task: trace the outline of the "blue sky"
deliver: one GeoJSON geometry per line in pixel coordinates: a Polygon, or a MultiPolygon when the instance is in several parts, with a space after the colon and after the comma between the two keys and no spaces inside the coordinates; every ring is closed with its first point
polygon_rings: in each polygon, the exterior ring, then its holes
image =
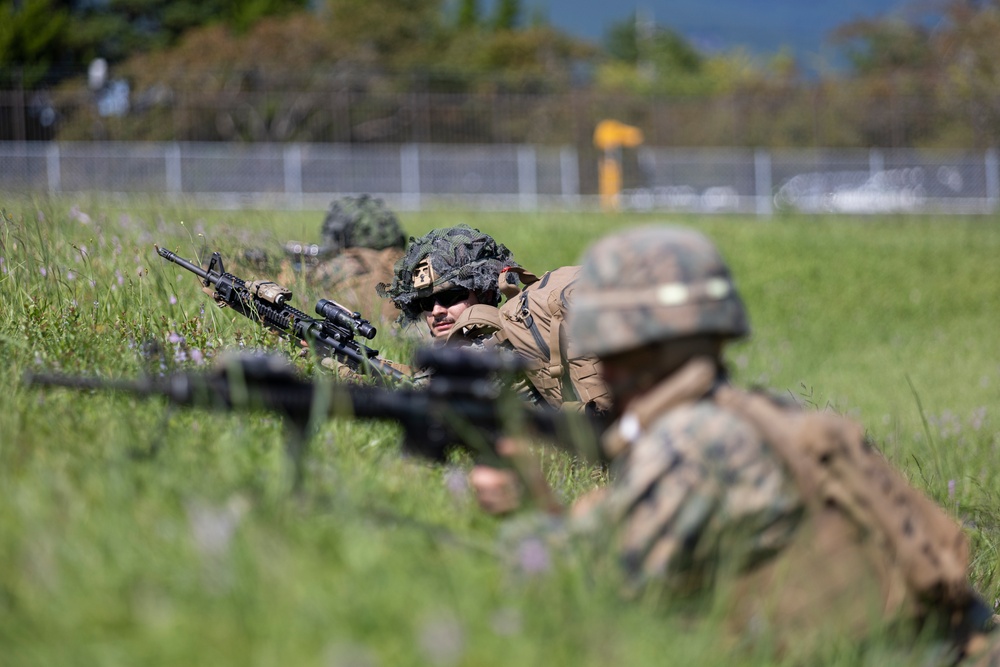
{"type": "MultiPolygon", "coordinates": [[[[526,15],[539,10],[555,27],[595,42],[600,42],[608,26],[627,17],[638,8],[657,23],[677,30],[695,44],[706,49],[726,49],[741,45],[756,53],[769,54],[788,46],[806,65],[832,53],[823,40],[832,28],[857,18],[909,12],[912,5],[904,0],[641,0],[600,1],[596,0],[522,0],[526,15]]],[[[483,12],[490,11],[495,0],[480,0],[483,12]]]]}

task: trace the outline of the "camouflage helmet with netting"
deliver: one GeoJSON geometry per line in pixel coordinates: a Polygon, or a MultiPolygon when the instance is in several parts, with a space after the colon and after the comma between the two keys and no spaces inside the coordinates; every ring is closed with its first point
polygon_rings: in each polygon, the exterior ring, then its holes
{"type": "Polygon", "coordinates": [[[569,337],[582,353],[604,356],[625,352],[653,343],[700,335],[739,339],[750,332],[744,305],[735,288],[727,266],[713,243],[704,235],[693,230],[670,226],[647,226],[608,236],[594,244],[585,254],[569,315],[569,337]]]}
{"type": "Polygon", "coordinates": [[[335,249],[358,247],[380,250],[392,247],[404,248],[406,237],[394,212],[386,206],[382,199],[363,194],[357,197],[344,197],[334,200],[330,205],[323,223],[321,233],[326,246],[335,249]]]}
{"type": "Polygon", "coordinates": [[[497,280],[505,268],[518,266],[509,248],[496,242],[491,236],[465,224],[452,227],[435,229],[420,238],[411,237],[405,255],[395,264],[392,284],[380,283],[376,288],[381,297],[391,299],[402,312],[400,320],[404,322],[418,319],[421,313],[415,302],[419,299],[453,287],[461,287],[474,291],[482,304],[497,305],[500,299],[497,280]]]}

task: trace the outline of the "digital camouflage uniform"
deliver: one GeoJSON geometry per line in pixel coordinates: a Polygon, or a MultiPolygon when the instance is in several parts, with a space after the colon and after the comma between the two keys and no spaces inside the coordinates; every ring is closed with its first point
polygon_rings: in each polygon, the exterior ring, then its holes
{"type": "MultiPolygon", "coordinates": [[[[763,433],[781,433],[784,421],[809,412],[767,400],[779,418],[769,431],[727,399],[739,391],[728,385],[719,358],[709,355],[682,360],[657,383],[636,396],[604,436],[604,447],[614,458],[611,486],[586,512],[550,528],[546,538],[551,544],[582,543],[594,554],[611,555],[630,595],[649,594],[674,600],[711,591],[725,599],[726,617],[737,638],[767,632],[783,651],[808,651],[834,637],[859,636],[896,620],[919,608],[926,627],[941,620],[943,653],[951,660],[989,625],[989,612],[968,586],[964,567],[958,571],[952,605],[933,618],[897,575],[906,554],[892,553],[874,526],[861,532],[843,516],[850,513],[853,497],[842,496],[843,506],[806,495],[795,463],[763,433]]],[[[670,354],[671,346],[702,338],[736,339],[749,333],[744,310],[723,260],[709,240],[697,232],[671,227],[645,227],[607,237],[588,250],[569,319],[570,332],[580,349],[604,357],[645,349],[670,354]]],[[[874,451],[864,454],[879,463],[870,479],[854,479],[861,487],[895,484],[902,502],[910,503],[915,492],[904,498],[898,481],[885,476],[886,465],[874,451]]],[[[951,541],[964,539],[958,526],[943,514],[951,541]]],[[[531,530],[515,524],[509,538],[522,543],[531,530]]],[[[933,555],[962,554],[962,544],[947,544],[933,555]]],[[[903,525],[902,533],[912,532],[915,526],[903,525]]]]}
{"type": "MultiPolygon", "coordinates": [[[[741,567],[771,555],[787,544],[801,518],[803,506],[792,480],[752,426],[709,400],[713,388],[725,380],[714,363],[705,369],[683,368],[638,399],[644,417],[628,412],[616,423],[612,448],[626,451],[616,462],[615,482],[599,512],[606,523],[618,527],[616,547],[631,588],[638,589],[651,580],[691,589],[713,578],[723,544],[731,558],[726,567],[741,567]],[[656,398],[673,386],[667,399],[656,398]]],[[[603,357],[661,341],[698,334],[738,338],[749,332],[744,310],[722,259],[704,236],[681,230],[652,229],[610,238],[593,249],[586,257],[570,316],[570,333],[579,348],[603,357]],[[672,253],[665,256],[649,252],[656,239],[668,232],[672,253]]]]}
{"type": "Polygon", "coordinates": [[[323,241],[321,245],[290,242],[285,245],[287,257],[282,263],[278,281],[288,286],[303,278],[311,285],[327,290],[333,299],[369,317],[375,317],[378,312],[384,321],[391,321],[397,314],[394,307],[380,299],[375,286],[391,277],[394,264],[402,257],[406,238],[397,218],[381,199],[362,194],[357,197],[343,197],[333,201],[326,215],[321,231],[323,241]]]}

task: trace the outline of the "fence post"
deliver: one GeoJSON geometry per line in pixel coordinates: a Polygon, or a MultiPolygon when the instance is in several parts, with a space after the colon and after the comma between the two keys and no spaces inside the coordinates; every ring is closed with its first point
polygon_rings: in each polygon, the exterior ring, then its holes
{"type": "Polygon", "coordinates": [[[294,206],[298,209],[302,209],[302,165],[301,146],[298,144],[290,144],[285,147],[283,156],[284,176],[284,187],[286,199],[290,202],[294,202],[294,206]]]}
{"type": "Polygon", "coordinates": [[[996,147],[987,149],[985,156],[985,165],[986,191],[988,211],[992,212],[996,210],[998,202],[1000,199],[1000,160],[998,160],[998,153],[996,147]]]}
{"type": "Polygon", "coordinates": [[[881,173],[885,170],[885,161],[883,152],[877,148],[871,148],[869,152],[869,175],[874,176],[881,173]]]}
{"type": "Polygon", "coordinates": [[[48,188],[51,195],[60,192],[61,188],[60,150],[58,143],[51,142],[46,151],[46,161],[48,188]]]}
{"type": "Polygon", "coordinates": [[[181,148],[179,143],[174,142],[166,146],[164,153],[165,165],[166,188],[168,193],[175,194],[181,194],[183,190],[183,185],[181,167],[181,148]]]}
{"type": "Polygon", "coordinates": [[[560,163],[561,191],[563,199],[570,207],[575,208],[579,206],[580,196],[578,155],[575,146],[567,145],[560,148],[560,163]]]}
{"type": "Polygon", "coordinates": [[[420,210],[421,206],[419,149],[417,144],[405,144],[400,147],[401,199],[404,207],[408,210],[420,210]]]}
{"type": "Polygon", "coordinates": [[[535,150],[531,145],[523,144],[518,147],[517,154],[517,164],[519,207],[521,211],[532,211],[537,210],[538,202],[537,179],[537,166],[535,150]]]}
{"type": "Polygon", "coordinates": [[[773,215],[772,194],[772,177],[770,153],[763,149],[756,149],[754,153],[755,199],[755,207],[757,216],[769,216],[773,215]]]}

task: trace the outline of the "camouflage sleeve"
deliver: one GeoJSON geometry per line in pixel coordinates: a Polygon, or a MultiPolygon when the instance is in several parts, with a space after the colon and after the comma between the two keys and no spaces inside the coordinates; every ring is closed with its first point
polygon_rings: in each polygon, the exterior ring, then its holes
{"type": "Polygon", "coordinates": [[[724,554],[727,567],[744,568],[788,545],[800,518],[802,506],[792,480],[750,424],[706,401],[674,410],[659,419],[635,444],[622,465],[608,497],[595,511],[614,536],[615,549],[630,588],[636,591],[652,580],[660,580],[679,590],[697,590],[720,565],[724,554]]]}

